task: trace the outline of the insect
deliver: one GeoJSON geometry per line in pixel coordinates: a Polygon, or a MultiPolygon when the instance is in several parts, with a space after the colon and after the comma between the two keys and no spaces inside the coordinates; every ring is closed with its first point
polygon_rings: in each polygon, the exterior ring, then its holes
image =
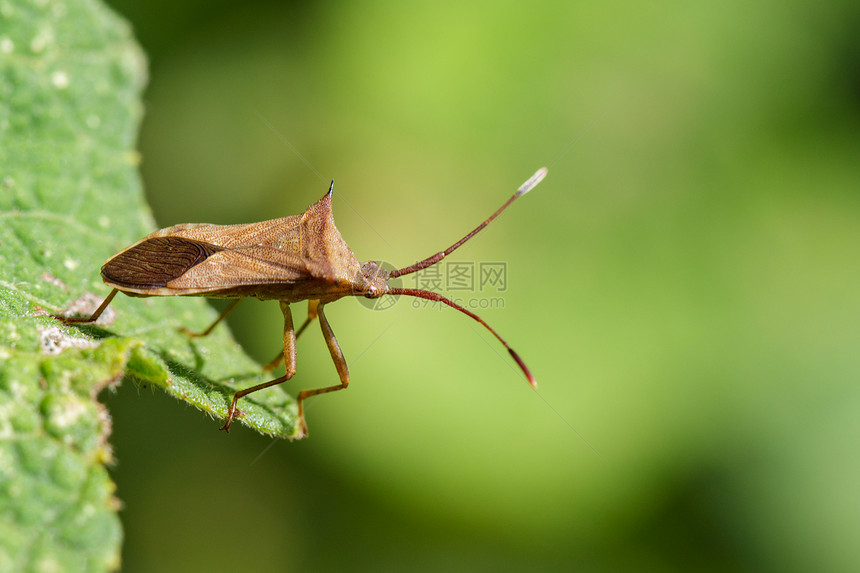
{"type": "Polygon", "coordinates": [[[119,291],[134,297],[163,296],[195,296],[235,299],[209,327],[200,333],[187,333],[193,336],[206,336],[246,297],[279,301],[284,318],[283,353],[263,369],[272,370],[284,359],[287,372],[281,377],[235,392],[222,429],[228,431],[234,418],[242,415],[236,404],[244,396],[289,381],[296,372],[296,339],[317,317],[341,384],[301,391],[297,397],[299,438],[307,435],[303,404],[309,397],[346,388],[350,381],[347,363],[323,310],[327,304],[346,296],[362,296],[373,299],[387,294],[412,296],[442,303],[469,316],[483,325],[504,345],[531,385],[536,388],[535,379],[520,357],[501,336],[477,315],[434,291],[389,286],[389,279],[409,274],[436,264],[482,230],[516,200],[536,186],[547,174],[547,168],[541,168],[521,186],[496,212],[463,238],[446,249],[409,266],[389,272],[373,261],[360,263],[335,226],[332,211],[333,182],[326,194],[302,214],[257,223],[236,225],[182,224],[155,231],[109,259],[101,269],[102,280],[113,290],[90,317],[55,317],[66,323],[88,323],[96,321],[119,291]],[[308,299],[308,316],[297,332],[294,328],[290,304],[308,299]]]}

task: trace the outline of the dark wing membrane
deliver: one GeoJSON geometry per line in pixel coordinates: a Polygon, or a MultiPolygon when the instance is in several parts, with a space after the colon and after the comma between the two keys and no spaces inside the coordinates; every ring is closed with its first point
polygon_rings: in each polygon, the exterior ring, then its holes
{"type": "Polygon", "coordinates": [[[164,287],[169,282],[183,275],[223,248],[207,243],[179,237],[154,237],[143,241],[116,255],[103,266],[101,272],[104,279],[119,286],[142,289],[164,287]]]}

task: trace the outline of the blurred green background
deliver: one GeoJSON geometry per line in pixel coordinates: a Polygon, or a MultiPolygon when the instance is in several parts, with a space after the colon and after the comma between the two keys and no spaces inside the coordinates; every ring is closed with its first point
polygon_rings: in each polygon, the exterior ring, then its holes
{"type": "MultiPolygon", "coordinates": [[[[447,570],[492,571],[857,571],[860,566],[860,359],[860,264],[860,3],[783,1],[703,3],[655,2],[264,2],[115,0],[111,5],[131,21],[152,65],[140,145],[145,186],[159,224],[257,221],[302,212],[336,179],[335,215],[340,231],[361,260],[381,259],[401,267],[447,246],[491,213],[537,166],[550,165],[548,179],[454,257],[464,261],[503,261],[509,270],[503,306],[480,312],[520,353],[540,381],[538,394],[529,389],[497,341],[460,313],[413,308],[411,298],[379,312],[347,299],[330,306],[327,313],[351,367],[352,387],[309,402],[310,439],[297,443],[269,440],[239,426],[229,436],[217,431],[218,423],[159,393],[128,384],[105,398],[114,416],[115,478],[125,507],[124,571],[447,570]],[[307,168],[287,141],[321,174],[307,168]]],[[[278,351],[282,325],[277,304],[248,301],[229,320],[249,354],[264,362],[278,351]]],[[[338,380],[317,327],[301,338],[294,390],[331,384],[338,380]]]]}

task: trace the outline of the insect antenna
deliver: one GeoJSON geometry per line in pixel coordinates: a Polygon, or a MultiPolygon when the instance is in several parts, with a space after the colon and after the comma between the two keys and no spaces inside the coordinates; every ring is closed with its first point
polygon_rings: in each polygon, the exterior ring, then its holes
{"type": "MultiPolygon", "coordinates": [[[[513,195],[494,213],[466,236],[446,249],[412,265],[391,272],[389,277],[394,278],[415,272],[433,265],[440,261],[470,239],[490,223],[518,198],[527,193],[542,181],[547,174],[547,168],[543,167],[538,170],[518,188],[517,192],[513,195]]],[[[534,388],[538,387],[536,381],[522,359],[496,331],[477,315],[438,293],[419,289],[403,288],[390,288],[387,294],[412,296],[445,304],[469,316],[484,326],[503,344],[525,375],[529,383],[534,388]]]]}
{"type": "Polygon", "coordinates": [[[471,232],[448,248],[412,265],[391,272],[390,277],[394,278],[415,272],[428,267],[438,262],[458,248],[484,228],[497,217],[510,205],[518,198],[528,192],[541,182],[546,175],[548,171],[546,167],[542,167],[519,187],[516,193],[509,198],[500,208],[471,232]]]}
{"type": "Polygon", "coordinates": [[[412,296],[424,299],[443,303],[469,316],[481,324],[491,332],[505,347],[522,370],[531,386],[536,389],[537,383],[534,377],[521,358],[497,332],[482,319],[474,313],[461,306],[440,294],[434,292],[419,289],[403,288],[391,288],[387,294],[412,296]]]}

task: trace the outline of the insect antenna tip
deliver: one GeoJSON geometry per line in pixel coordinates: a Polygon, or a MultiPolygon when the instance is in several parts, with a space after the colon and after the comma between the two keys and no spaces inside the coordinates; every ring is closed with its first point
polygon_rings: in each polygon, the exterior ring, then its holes
{"type": "Polygon", "coordinates": [[[520,186],[516,193],[517,198],[527,193],[541,182],[546,176],[549,168],[543,167],[539,169],[528,179],[520,186]]]}
{"type": "Polygon", "coordinates": [[[536,380],[522,359],[512,348],[508,347],[509,353],[521,369],[525,375],[529,384],[533,389],[537,389],[537,384],[536,380]]]}

